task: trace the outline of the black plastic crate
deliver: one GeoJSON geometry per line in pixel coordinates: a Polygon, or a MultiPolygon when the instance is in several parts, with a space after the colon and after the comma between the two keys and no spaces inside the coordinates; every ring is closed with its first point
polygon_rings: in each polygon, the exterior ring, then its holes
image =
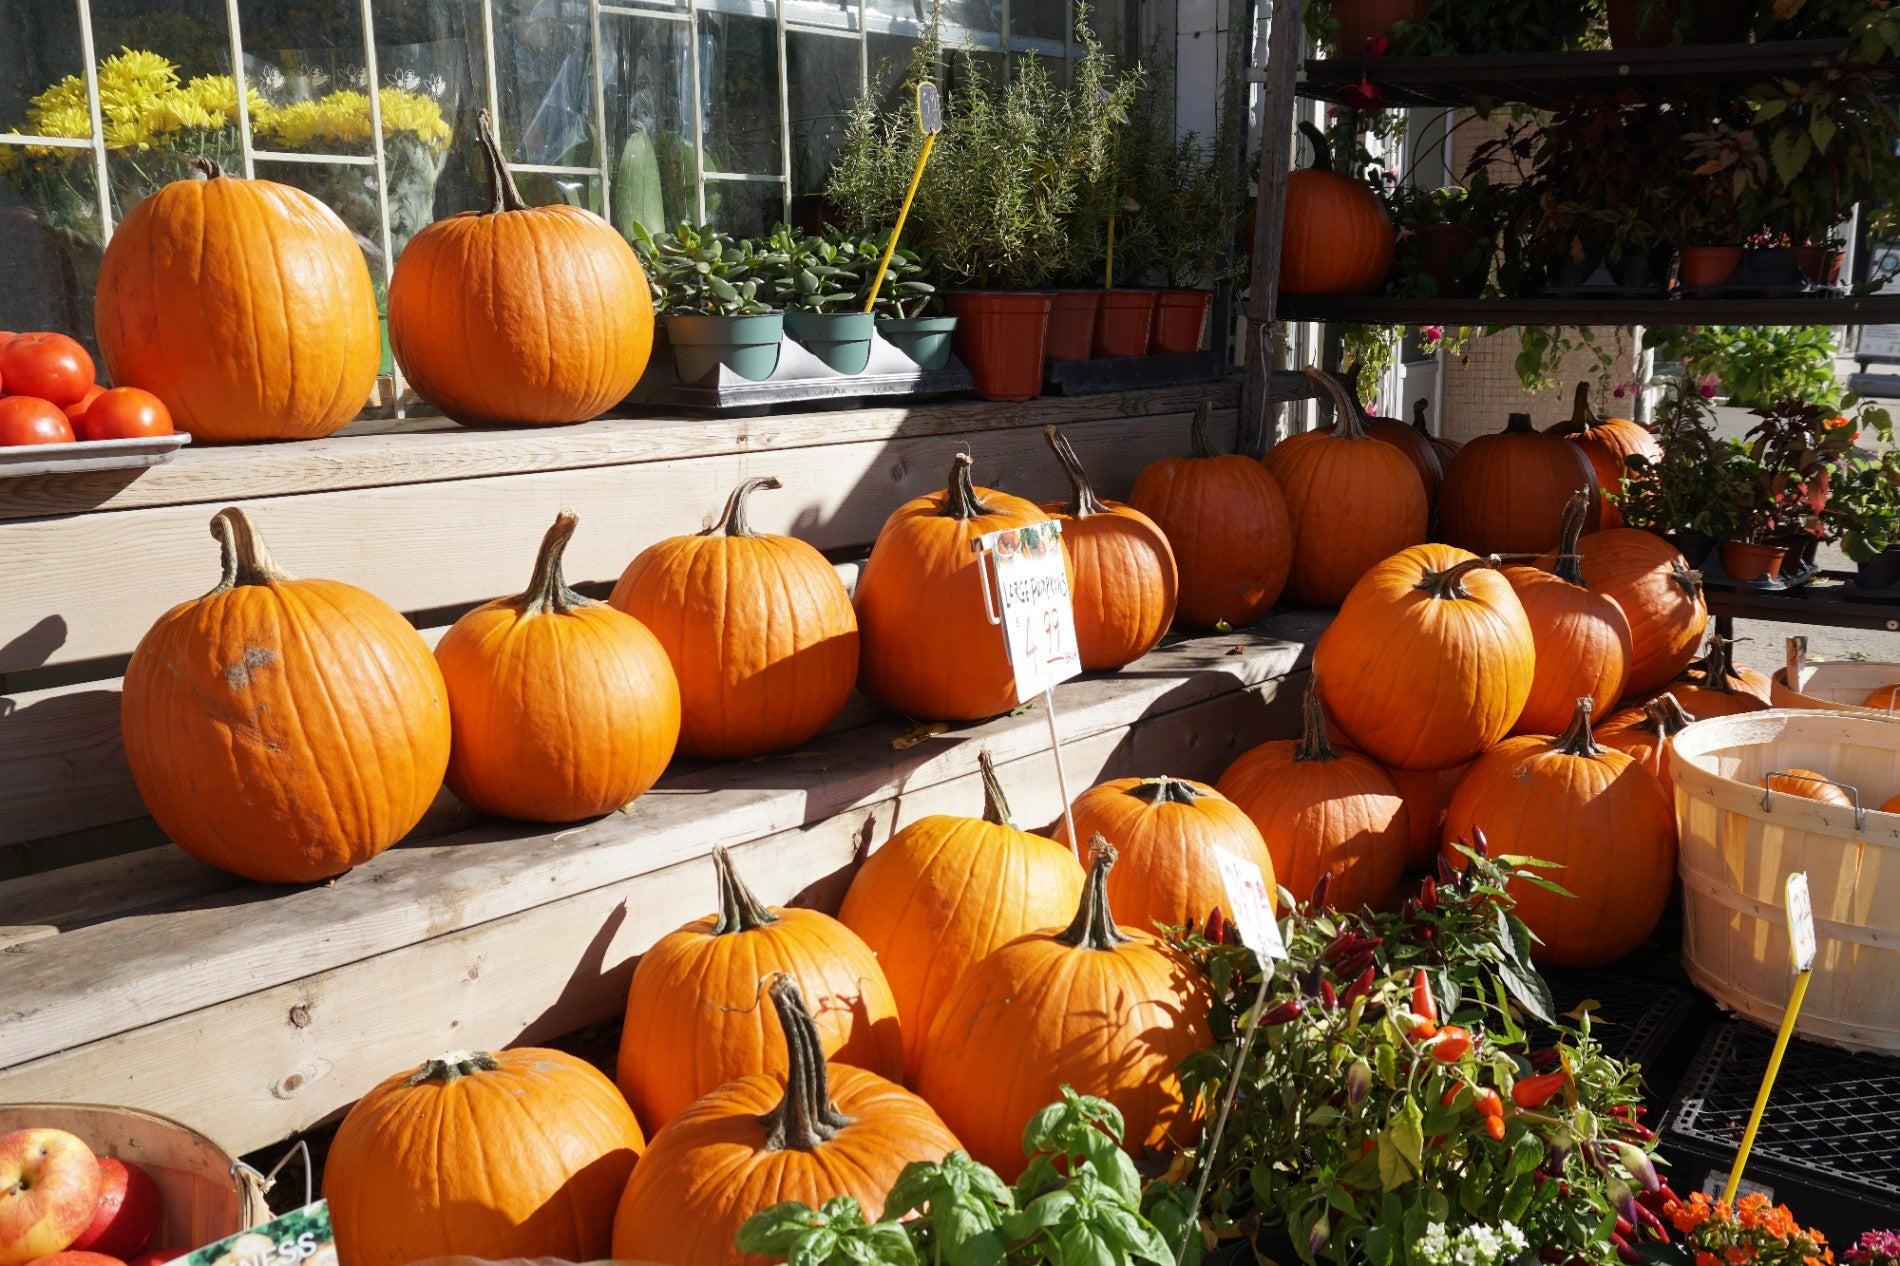
{"type": "MultiPolygon", "coordinates": [[[[1640,952],[1606,967],[1582,970],[1549,970],[1544,973],[1559,1015],[1573,1011],[1582,1003],[1594,1000],[1598,1005],[1591,1010],[1592,1035],[1611,1057],[1641,1065],[1648,1099],[1654,1104],[1666,1103],[1693,1057],[1697,1041],[1716,1009],[1688,980],[1676,960],[1660,953],[1640,952]]],[[[1539,1027],[1531,1030],[1533,1044],[1544,1039],[1539,1027]]]]}
{"type": "MultiPolygon", "coordinates": [[[[1789,1045],[1744,1172],[1744,1191],[1764,1187],[1775,1202],[1788,1204],[1798,1219],[1823,1231],[1837,1248],[1848,1245],[1864,1231],[1900,1225],[1900,1059],[1852,1053],[1796,1040],[1789,1045]]],[[[1671,1185],[1682,1192],[1716,1188],[1731,1167],[1772,1049],[1774,1034],[1747,1022],[1726,1019],[1709,1032],[1662,1123],[1662,1154],[1676,1166],[1671,1185]]]]}

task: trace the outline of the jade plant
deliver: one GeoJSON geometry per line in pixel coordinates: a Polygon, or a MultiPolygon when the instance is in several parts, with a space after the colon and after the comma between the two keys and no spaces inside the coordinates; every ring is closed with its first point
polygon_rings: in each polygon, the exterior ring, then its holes
{"type": "MultiPolygon", "coordinates": [[[[929,270],[918,252],[900,245],[892,253],[873,306],[873,311],[882,319],[915,319],[938,314],[943,306],[938,288],[929,279],[929,270]]],[[[870,237],[861,241],[857,249],[866,262],[860,289],[854,299],[861,305],[874,278],[883,246],[881,239],[870,237]]]]}
{"type": "Polygon", "coordinates": [[[876,254],[865,255],[865,244],[855,237],[835,234],[824,236],[803,233],[783,223],[767,239],[764,249],[776,268],[770,280],[773,303],[781,309],[822,313],[855,311],[861,306],[863,290],[876,263],[876,254]]]}
{"type": "Polygon", "coordinates": [[[741,240],[710,226],[696,226],[683,222],[674,229],[655,237],[642,226],[634,225],[634,247],[646,270],[657,310],[663,314],[688,314],[732,317],[774,312],[769,281],[783,265],[779,257],[748,240],[741,240]]]}

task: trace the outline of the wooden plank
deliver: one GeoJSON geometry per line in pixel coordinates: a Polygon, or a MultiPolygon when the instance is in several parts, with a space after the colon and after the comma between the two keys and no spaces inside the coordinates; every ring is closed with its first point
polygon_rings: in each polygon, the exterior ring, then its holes
{"type": "Polygon", "coordinates": [[[297,494],[706,456],[767,452],[788,448],[941,435],[1025,425],[1025,418],[1037,425],[1186,412],[1211,395],[1221,407],[1231,407],[1239,393],[1235,381],[1071,399],[1049,398],[1023,404],[963,400],[849,409],[823,409],[747,418],[689,417],[606,418],[573,426],[542,428],[466,428],[439,417],[357,423],[323,440],[283,444],[188,447],[169,463],[146,470],[8,480],[0,489],[0,520],[297,494]]]}
{"type": "MultiPolygon", "coordinates": [[[[382,1078],[447,1048],[488,1048],[537,1041],[620,1015],[635,956],[694,912],[710,908],[711,867],[703,856],[192,1012],[0,1071],[0,1100],[55,1100],[90,1097],[158,1111],[193,1124],[236,1153],[266,1146],[341,1109],[382,1078]],[[208,1048],[222,1052],[215,1065],[202,1059],[208,1048]]],[[[1067,768],[1076,785],[1161,770],[1211,780],[1248,744],[1294,732],[1301,681],[1278,678],[1063,746],[1067,768]]],[[[933,812],[979,812],[982,796],[967,743],[956,776],[742,847],[736,861],[761,898],[834,908],[861,848],[885,841],[896,827],[933,812]]],[[[1000,768],[1021,821],[1053,820],[1061,806],[1045,749],[1022,754],[1000,768]]]]}
{"type": "MultiPolygon", "coordinates": [[[[975,453],[980,482],[1048,501],[1066,496],[1066,482],[1044,446],[1036,412],[1023,411],[1017,428],[961,434],[595,467],[236,501],[252,512],[278,560],[291,574],[343,580],[366,588],[406,613],[461,605],[515,590],[524,583],[536,545],[558,509],[576,511],[581,525],[566,556],[570,579],[612,582],[641,548],[666,535],[699,531],[714,519],[734,484],[751,474],[776,474],[786,488],[753,498],[751,518],[759,531],[795,533],[825,551],[866,545],[899,502],[942,486],[953,453],[966,447],[975,453]]],[[[217,551],[208,534],[209,508],[196,504],[0,523],[0,674],[129,653],[159,613],[210,588],[217,578],[217,551]]],[[[1185,450],[1189,415],[1179,414],[1079,422],[1066,430],[1104,495],[1121,496],[1148,462],[1185,450]]],[[[1232,442],[1232,411],[1215,418],[1214,443],[1232,442]]]]}
{"type": "Polygon", "coordinates": [[[1274,324],[1282,245],[1281,234],[1286,183],[1293,156],[1295,90],[1302,33],[1299,0],[1272,0],[1267,50],[1266,90],[1262,108],[1262,142],[1259,161],[1248,302],[1245,314],[1243,360],[1245,374],[1240,416],[1244,419],[1242,451],[1261,456],[1276,438],[1278,411],[1269,407],[1277,357],[1284,354],[1284,332],[1274,324]]]}
{"type": "MultiPolygon", "coordinates": [[[[709,850],[820,822],[893,796],[906,796],[965,772],[979,743],[1007,762],[1043,749],[1045,722],[1031,709],[895,750],[891,744],[906,728],[896,721],[872,725],[791,756],[684,772],[668,778],[621,813],[553,832],[493,821],[436,841],[395,849],[327,884],[295,889],[246,887],[239,902],[221,893],[158,915],[110,919],[12,948],[0,980],[0,1068],[447,933],[650,872],[709,850]]],[[[1158,650],[1124,673],[1082,678],[1060,687],[1058,714],[1065,743],[1074,743],[1284,675],[1301,664],[1326,615],[1296,613],[1268,620],[1259,632],[1206,638],[1158,650]]]]}

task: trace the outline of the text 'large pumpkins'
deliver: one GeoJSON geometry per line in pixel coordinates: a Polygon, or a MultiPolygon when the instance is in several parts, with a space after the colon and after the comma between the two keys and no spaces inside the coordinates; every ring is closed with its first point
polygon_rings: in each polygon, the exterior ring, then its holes
{"type": "Polygon", "coordinates": [[[331,433],[358,415],[370,396],[381,359],[381,335],[372,280],[357,240],[332,210],[302,190],[269,181],[227,177],[209,160],[197,160],[209,179],[173,181],[136,204],[115,229],[101,264],[94,306],[98,343],[113,383],[148,390],[165,404],[177,429],[209,442],[316,438],[331,433]]]}
{"type": "Polygon", "coordinates": [[[174,842],[198,859],[261,883],[304,883],[333,877],[383,851],[414,827],[441,787],[450,752],[450,713],[443,677],[425,642],[400,614],[365,591],[337,581],[292,578],[277,568],[244,512],[227,507],[211,520],[223,554],[223,577],[215,589],[160,616],[132,654],[124,679],[120,724],[129,766],[151,815],[174,842]]]}
{"type": "Polygon", "coordinates": [[[454,420],[475,423],[560,424],[593,418],[624,398],[638,382],[652,350],[654,316],[649,283],[637,258],[617,229],[589,210],[566,203],[532,208],[521,198],[484,110],[480,110],[476,126],[490,186],[490,207],[436,221],[415,234],[398,261],[389,286],[389,341],[405,376],[421,396],[454,420]]]}

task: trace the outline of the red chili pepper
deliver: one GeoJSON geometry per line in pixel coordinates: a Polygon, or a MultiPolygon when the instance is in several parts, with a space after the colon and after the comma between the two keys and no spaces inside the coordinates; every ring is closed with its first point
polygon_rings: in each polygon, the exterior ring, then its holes
{"type": "Polygon", "coordinates": [[[1428,976],[1424,968],[1416,968],[1412,981],[1411,1010],[1422,1022],[1411,1034],[1415,1040],[1431,1036],[1437,1029],[1438,1013],[1428,976]],[[1421,1035],[1422,1028],[1431,1030],[1421,1035]]]}
{"type": "Polygon", "coordinates": [[[1371,951],[1383,944],[1383,937],[1377,935],[1355,934],[1342,931],[1321,955],[1323,961],[1336,962],[1352,958],[1371,951]]]}
{"type": "Polygon", "coordinates": [[[1656,1136],[1654,1131],[1642,1125],[1632,1122],[1627,1122],[1618,1127],[1621,1132],[1642,1141],[1653,1141],[1656,1136]]]}
{"type": "Polygon", "coordinates": [[[1488,842],[1484,832],[1481,827],[1473,826],[1469,846],[1480,858],[1488,858],[1488,842]]]}
{"type": "Polygon", "coordinates": [[[1629,1105],[1615,1105],[1610,1110],[1610,1115],[1625,1121],[1632,1119],[1631,1109],[1629,1105]]]}
{"type": "Polygon", "coordinates": [[[1473,1044],[1471,1034],[1465,1028],[1455,1025],[1447,1025],[1438,1029],[1435,1037],[1431,1040],[1429,1048],[1434,1058],[1441,1063],[1455,1063],[1471,1050],[1473,1044]]]}
{"type": "Polygon", "coordinates": [[[1518,1080],[1512,1090],[1513,1101],[1520,1109],[1533,1110],[1541,1107],[1562,1089],[1568,1081],[1568,1073],[1560,1069],[1518,1080]]]}
{"type": "Polygon", "coordinates": [[[1654,1234],[1656,1239],[1668,1240],[1668,1231],[1655,1212],[1639,1200],[1637,1207],[1640,1222],[1654,1234]]]}
{"type": "Polygon", "coordinates": [[[1224,917],[1220,906],[1215,906],[1208,915],[1204,936],[1207,941],[1214,944],[1223,944],[1224,923],[1224,917]]]}
{"type": "Polygon", "coordinates": [[[1468,1088],[1464,1083],[1460,1082],[1447,1088],[1441,1096],[1441,1106],[1452,1106],[1468,1088]]]}
{"type": "Polygon", "coordinates": [[[1541,1071],[1547,1069],[1559,1060],[1559,1051],[1553,1047],[1530,1052],[1527,1058],[1533,1067],[1541,1071]]]}
{"type": "Polygon", "coordinates": [[[1334,965],[1337,974],[1343,979],[1352,979],[1376,963],[1372,951],[1368,950],[1344,958],[1334,965]]]}
{"type": "Polygon", "coordinates": [[[1298,1017],[1303,1012],[1303,1000],[1297,996],[1271,1009],[1262,1016],[1259,1023],[1262,1027],[1284,1024],[1298,1017]]]}
{"type": "Polygon", "coordinates": [[[1440,854],[1436,859],[1436,866],[1437,882],[1445,884],[1454,884],[1457,879],[1458,872],[1446,856],[1440,854]]]}
{"type": "Polygon", "coordinates": [[[1420,908],[1427,910],[1437,909],[1438,904],[1437,881],[1431,876],[1427,876],[1421,883],[1419,902],[1420,908]]]}
{"type": "Polygon", "coordinates": [[[1489,1137],[1495,1141],[1502,1141],[1506,1135],[1507,1127],[1505,1120],[1501,1115],[1484,1117],[1484,1128],[1489,1137]]]}
{"type": "Polygon", "coordinates": [[[1473,1091],[1473,1107],[1482,1117],[1502,1119],[1504,1110],[1501,1097],[1495,1089],[1487,1088],[1478,1088],[1473,1091]]]}
{"type": "Polygon", "coordinates": [[[1343,995],[1341,1000],[1344,1005],[1350,1005],[1355,999],[1368,993],[1374,981],[1374,967],[1368,964],[1352,981],[1343,995]]]}
{"type": "Polygon", "coordinates": [[[1324,906],[1329,892],[1333,874],[1329,871],[1320,876],[1313,889],[1307,904],[1309,909],[1317,909],[1324,906]]]}
{"type": "Polygon", "coordinates": [[[1322,1004],[1328,1009],[1336,1009],[1339,1005],[1339,999],[1333,983],[1329,980],[1322,980],[1320,994],[1322,1004]]]}

